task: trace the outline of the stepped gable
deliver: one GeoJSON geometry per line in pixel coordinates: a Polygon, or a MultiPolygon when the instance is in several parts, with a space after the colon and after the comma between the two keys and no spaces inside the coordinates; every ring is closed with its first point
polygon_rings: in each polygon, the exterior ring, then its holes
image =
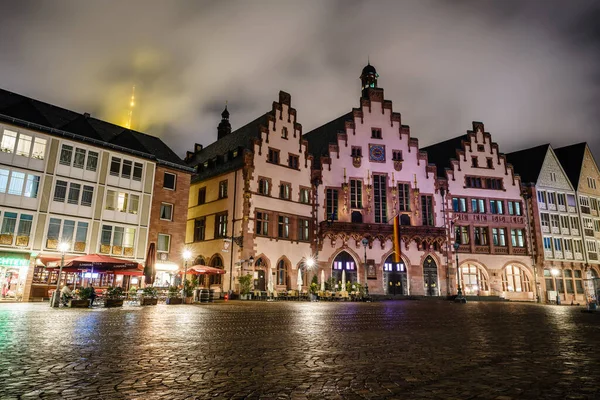
{"type": "Polygon", "coordinates": [[[0,121],[8,122],[25,128],[34,129],[57,136],[67,137],[71,140],[86,142],[93,142],[97,145],[115,145],[115,150],[133,153],[145,157],[169,164],[174,167],[187,170],[186,164],[159,138],[135,131],[126,129],[117,125],[91,117],[88,113],[81,114],[8,91],[0,88],[0,121]]]}
{"type": "Polygon", "coordinates": [[[330,154],[329,151],[330,145],[337,146],[338,142],[338,134],[346,134],[346,127],[347,123],[353,123],[353,112],[349,112],[305,134],[303,137],[308,143],[308,151],[313,157],[312,169],[321,169],[321,157],[329,158],[330,154]]]}
{"type": "Polygon", "coordinates": [[[513,171],[521,177],[521,183],[531,183],[535,184],[538,180],[539,175],[543,166],[550,144],[544,144],[542,145],[506,154],[505,155],[507,162],[513,166],[513,171]]]}
{"type": "Polygon", "coordinates": [[[554,150],[573,187],[578,189],[579,185],[580,175],[585,154],[586,142],[580,143],[555,149],[554,150]]]}
{"type": "Polygon", "coordinates": [[[460,156],[459,154],[464,151],[464,143],[469,141],[469,135],[465,134],[436,144],[421,148],[420,151],[425,152],[427,156],[428,163],[435,164],[438,178],[447,178],[446,169],[452,169],[452,160],[458,160],[460,156]]]}

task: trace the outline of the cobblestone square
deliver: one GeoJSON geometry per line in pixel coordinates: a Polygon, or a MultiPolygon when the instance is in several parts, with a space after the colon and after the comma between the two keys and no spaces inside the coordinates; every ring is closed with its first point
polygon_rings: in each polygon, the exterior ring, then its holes
{"type": "Polygon", "coordinates": [[[367,303],[237,302],[209,305],[188,305],[74,310],[49,308],[47,304],[0,304],[0,399],[204,399],[388,399],[595,399],[600,397],[600,314],[580,313],[581,307],[485,302],[462,305],[443,301],[399,301],[367,303]]]}

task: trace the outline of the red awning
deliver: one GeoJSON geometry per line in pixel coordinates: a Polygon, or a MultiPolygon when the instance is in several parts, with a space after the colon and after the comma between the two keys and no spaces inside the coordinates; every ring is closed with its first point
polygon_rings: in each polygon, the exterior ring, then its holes
{"type": "MultiPolygon", "coordinates": [[[[108,273],[112,272],[118,274],[122,271],[138,270],[143,272],[143,267],[138,263],[132,260],[125,260],[98,254],[91,254],[65,260],[63,271],[70,272],[79,272],[83,270],[94,270],[94,272],[102,273],[104,272],[108,273]]],[[[51,268],[57,269],[61,265],[53,265],[51,268]]]]}
{"type": "Polygon", "coordinates": [[[196,266],[189,267],[187,271],[189,274],[202,275],[207,274],[205,275],[214,274],[224,274],[227,272],[223,269],[201,265],[194,265],[196,266]]]}

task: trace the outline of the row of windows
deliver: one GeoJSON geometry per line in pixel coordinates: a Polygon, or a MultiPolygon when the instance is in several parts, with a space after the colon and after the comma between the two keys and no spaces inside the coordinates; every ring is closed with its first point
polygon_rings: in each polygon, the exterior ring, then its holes
{"type": "MultiPolygon", "coordinates": [[[[269,148],[267,156],[267,162],[279,165],[280,163],[280,151],[276,149],[269,148]]],[[[299,169],[299,155],[289,154],[288,157],[288,167],[295,169],[299,169]]]]}
{"type": "MultiPolygon", "coordinates": [[[[223,213],[215,214],[214,234],[214,238],[223,238],[227,237],[227,230],[228,216],[227,212],[223,213]]],[[[206,217],[199,217],[194,222],[194,241],[196,242],[206,240],[206,217]]]]}
{"type": "Polygon", "coordinates": [[[493,190],[503,190],[504,188],[503,183],[503,179],[499,178],[490,178],[471,176],[465,176],[465,186],[468,188],[477,188],[493,190]]]}
{"type": "Polygon", "coordinates": [[[571,259],[574,253],[583,254],[583,244],[581,240],[573,239],[553,238],[544,236],[543,241],[544,251],[555,255],[559,255],[556,253],[571,253],[571,259]]]}
{"type": "MultiPolygon", "coordinates": [[[[480,167],[478,157],[476,156],[472,156],[471,161],[471,167],[478,168],[480,167]]],[[[487,158],[486,161],[486,167],[489,169],[493,169],[493,159],[491,158],[487,158]]]]}
{"type": "Polygon", "coordinates": [[[570,231],[571,229],[577,231],[579,230],[579,222],[578,217],[574,216],[561,215],[544,213],[540,213],[540,220],[542,228],[549,228],[547,229],[542,229],[546,231],[551,227],[557,229],[562,228],[566,229],[570,231]]]}
{"type": "Polygon", "coordinates": [[[84,149],[65,144],[62,144],[59,162],[60,164],[80,169],[84,169],[94,172],[97,170],[99,153],[97,152],[84,149]]]}
{"type": "MultiPolygon", "coordinates": [[[[476,226],[475,227],[467,226],[455,226],[455,237],[458,243],[465,245],[471,244],[471,237],[472,237],[475,245],[479,245],[486,246],[490,244],[490,239],[494,246],[503,247],[507,247],[507,228],[492,228],[476,226]],[[474,234],[471,236],[471,232],[474,234]]],[[[510,229],[511,241],[512,247],[525,247],[524,230],[522,229],[510,229]]]]}
{"type": "Polygon", "coordinates": [[[575,294],[573,293],[584,294],[583,279],[582,271],[568,269],[562,270],[558,269],[558,274],[553,277],[551,270],[545,268],[544,274],[546,290],[553,290],[562,293],[575,294]]]}
{"type": "MultiPolygon", "coordinates": [[[[351,149],[351,157],[356,158],[361,158],[362,156],[362,147],[358,146],[352,146],[351,149]]],[[[392,150],[392,160],[395,161],[403,161],[402,151],[400,150],[392,150]]]]}
{"type": "Polygon", "coordinates": [[[33,174],[0,168],[0,193],[4,193],[31,198],[37,198],[40,181],[40,176],[33,174]]]}
{"type": "MultiPolygon", "coordinates": [[[[130,160],[112,157],[111,161],[110,170],[110,175],[118,177],[119,176],[126,179],[132,179],[135,181],[141,181],[143,172],[143,163],[134,162],[130,160]]],[[[165,174],[165,184],[167,177],[166,172],[165,174]]],[[[174,190],[174,181],[172,187],[174,190]]],[[[162,185],[166,188],[168,186],[162,185]]]]}
{"type": "Polygon", "coordinates": [[[256,212],[256,234],[261,236],[274,237],[274,229],[277,229],[276,237],[283,239],[288,239],[302,241],[310,241],[310,221],[307,219],[294,216],[282,215],[276,215],[270,212],[256,212]],[[294,225],[296,229],[296,234],[294,236],[294,225]]]}
{"type": "Polygon", "coordinates": [[[575,196],[572,194],[557,193],[553,192],[541,191],[537,191],[537,200],[541,205],[543,209],[546,204],[552,206],[558,205],[564,207],[568,206],[571,207],[575,207],[576,205],[575,196]]]}
{"type": "Polygon", "coordinates": [[[33,215],[9,211],[0,212],[0,216],[2,219],[2,223],[0,229],[0,245],[5,245],[28,246],[29,244],[31,230],[33,219],[33,215]]]}
{"type": "MultiPolygon", "coordinates": [[[[271,180],[268,178],[260,177],[258,180],[258,193],[267,196],[271,196],[271,180]]],[[[281,182],[279,186],[279,199],[292,200],[292,188],[291,183],[281,182]]],[[[301,187],[299,190],[299,202],[305,204],[310,204],[310,188],[301,187]]]]}
{"type": "Polygon", "coordinates": [[[505,214],[518,216],[522,216],[522,207],[521,202],[517,201],[493,200],[489,200],[489,208],[487,207],[488,203],[487,199],[475,198],[466,199],[468,198],[453,197],[452,199],[453,211],[458,212],[486,213],[489,209],[489,213],[502,215],[505,214]],[[470,208],[468,208],[468,204],[470,204],[470,208]]]}
{"type": "Polygon", "coordinates": [[[47,143],[46,139],[34,137],[24,134],[19,134],[16,132],[4,129],[0,143],[0,151],[7,153],[14,153],[17,155],[43,160],[45,156],[46,147],[47,143]]]}
{"type": "Polygon", "coordinates": [[[53,201],[64,203],[66,199],[68,204],[80,205],[82,206],[91,207],[93,198],[94,188],[93,186],[78,184],[80,183],[69,182],[61,180],[57,180],[55,186],[53,201]]]}
{"type": "Polygon", "coordinates": [[[583,196],[579,196],[580,203],[581,207],[581,212],[587,214],[591,214],[591,210],[593,210],[597,212],[600,212],[600,200],[597,199],[592,197],[583,196]]]}

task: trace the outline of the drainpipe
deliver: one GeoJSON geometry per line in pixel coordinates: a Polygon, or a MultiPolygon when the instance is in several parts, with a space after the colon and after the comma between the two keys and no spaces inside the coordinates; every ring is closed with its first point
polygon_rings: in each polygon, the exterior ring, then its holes
{"type": "Polygon", "coordinates": [[[230,267],[230,286],[229,293],[231,294],[233,291],[233,264],[234,248],[235,242],[234,238],[235,234],[235,228],[234,230],[236,220],[235,215],[236,210],[237,192],[237,183],[238,169],[234,173],[234,190],[233,207],[233,211],[231,229],[231,244],[230,267]]]}
{"type": "Polygon", "coordinates": [[[531,257],[532,261],[532,265],[534,272],[534,281],[536,301],[539,304],[541,300],[540,298],[538,286],[537,267],[535,259],[530,223],[529,204],[529,200],[532,199],[532,195],[525,187],[521,195],[524,199],[526,215],[527,225],[526,229],[527,231],[528,243],[527,247],[531,257]]]}

